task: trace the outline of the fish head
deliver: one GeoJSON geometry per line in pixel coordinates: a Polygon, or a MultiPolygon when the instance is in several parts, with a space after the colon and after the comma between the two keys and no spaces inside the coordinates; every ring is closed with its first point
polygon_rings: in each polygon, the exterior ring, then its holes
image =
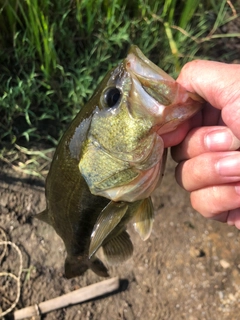
{"type": "Polygon", "coordinates": [[[163,166],[164,145],[159,133],[163,134],[174,130],[181,123],[196,113],[201,107],[203,100],[198,96],[188,92],[166,73],[145,57],[138,47],[132,45],[126,58],[106,76],[94,96],[95,106],[86,138],[81,153],[79,164],[80,171],[93,194],[103,196],[114,201],[126,201],[131,202],[146,198],[152,193],[160,180],[163,166]]]}

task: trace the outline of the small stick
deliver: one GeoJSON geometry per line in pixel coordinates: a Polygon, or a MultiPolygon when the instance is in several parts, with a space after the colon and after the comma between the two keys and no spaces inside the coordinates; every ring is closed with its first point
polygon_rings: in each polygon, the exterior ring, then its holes
{"type": "Polygon", "coordinates": [[[14,319],[17,320],[21,319],[25,319],[29,317],[35,317],[48,312],[75,304],[92,299],[101,295],[109,293],[118,289],[119,287],[119,278],[115,277],[110,279],[99,282],[77,290],[71,292],[56,298],[36,304],[32,306],[21,309],[14,312],[14,319]]]}

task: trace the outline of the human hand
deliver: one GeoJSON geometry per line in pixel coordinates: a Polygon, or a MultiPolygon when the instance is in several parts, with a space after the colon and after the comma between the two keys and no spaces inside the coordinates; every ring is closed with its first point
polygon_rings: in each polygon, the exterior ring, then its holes
{"type": "Polygon", "coordinates": [[[233,225],[240,229],[240,126],[240,65],[231,65],[209,61],[194,61],[185,65],[181,72],[177,81],[188,90],[197,93],[204,98],[207,102],[201,112],[182,126],[176,131],[163,137],[166,146],[174,145],[182,140],[187,131],[190,130],[184,140],[178,145],[172,149],[172,153],[173,159],[179,163],[176,169],[176,179],[181,186],[192,194],[190,195],[192,206],[204,216],[233,225]]]}

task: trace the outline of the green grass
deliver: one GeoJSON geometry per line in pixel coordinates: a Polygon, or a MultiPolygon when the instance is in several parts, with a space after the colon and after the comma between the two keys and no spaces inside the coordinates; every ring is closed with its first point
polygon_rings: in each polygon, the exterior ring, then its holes
{"type": "Polygon", "coordinates": [[[214,47],[218,44],[219,39],[225,37],[239,37],[238,33],[222,33],[222,29],[230,21],[236,19],[239,9],[233,1],[232,8],[225,0],[181,0],[162,0],[158,1],[148,0],[134,0],[130,2],[125,0],[0,0],[0,129],[1,159],[26,172],[36,174],[44,172],[48,153],[44,151],[39,152],[37,148],[53,148],[71,120],[89,98],[97,85],[108,69],[117,64],[126,54],[128,48],[131,43],[138,45],[145,54],[166,71],[176,77],[184,63],[195,58],[214,59],[225,61],[230,61],[238,57],[238,52],[226,50],[220,46],[221,53],[216,54],[214,47]]]}

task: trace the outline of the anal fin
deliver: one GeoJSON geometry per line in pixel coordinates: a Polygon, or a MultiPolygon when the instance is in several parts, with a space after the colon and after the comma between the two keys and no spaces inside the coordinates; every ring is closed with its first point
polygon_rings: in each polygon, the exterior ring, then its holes
{"type": "Polygon", "coordinates": [[[132,256],[133,250],[133,245],[130,239],[130,237],[128,233],[124,230],[123,232],[112,238],[103,245],[103,251],[106,259],[109,265],[115,265],[127,260],[132,256]]]}

